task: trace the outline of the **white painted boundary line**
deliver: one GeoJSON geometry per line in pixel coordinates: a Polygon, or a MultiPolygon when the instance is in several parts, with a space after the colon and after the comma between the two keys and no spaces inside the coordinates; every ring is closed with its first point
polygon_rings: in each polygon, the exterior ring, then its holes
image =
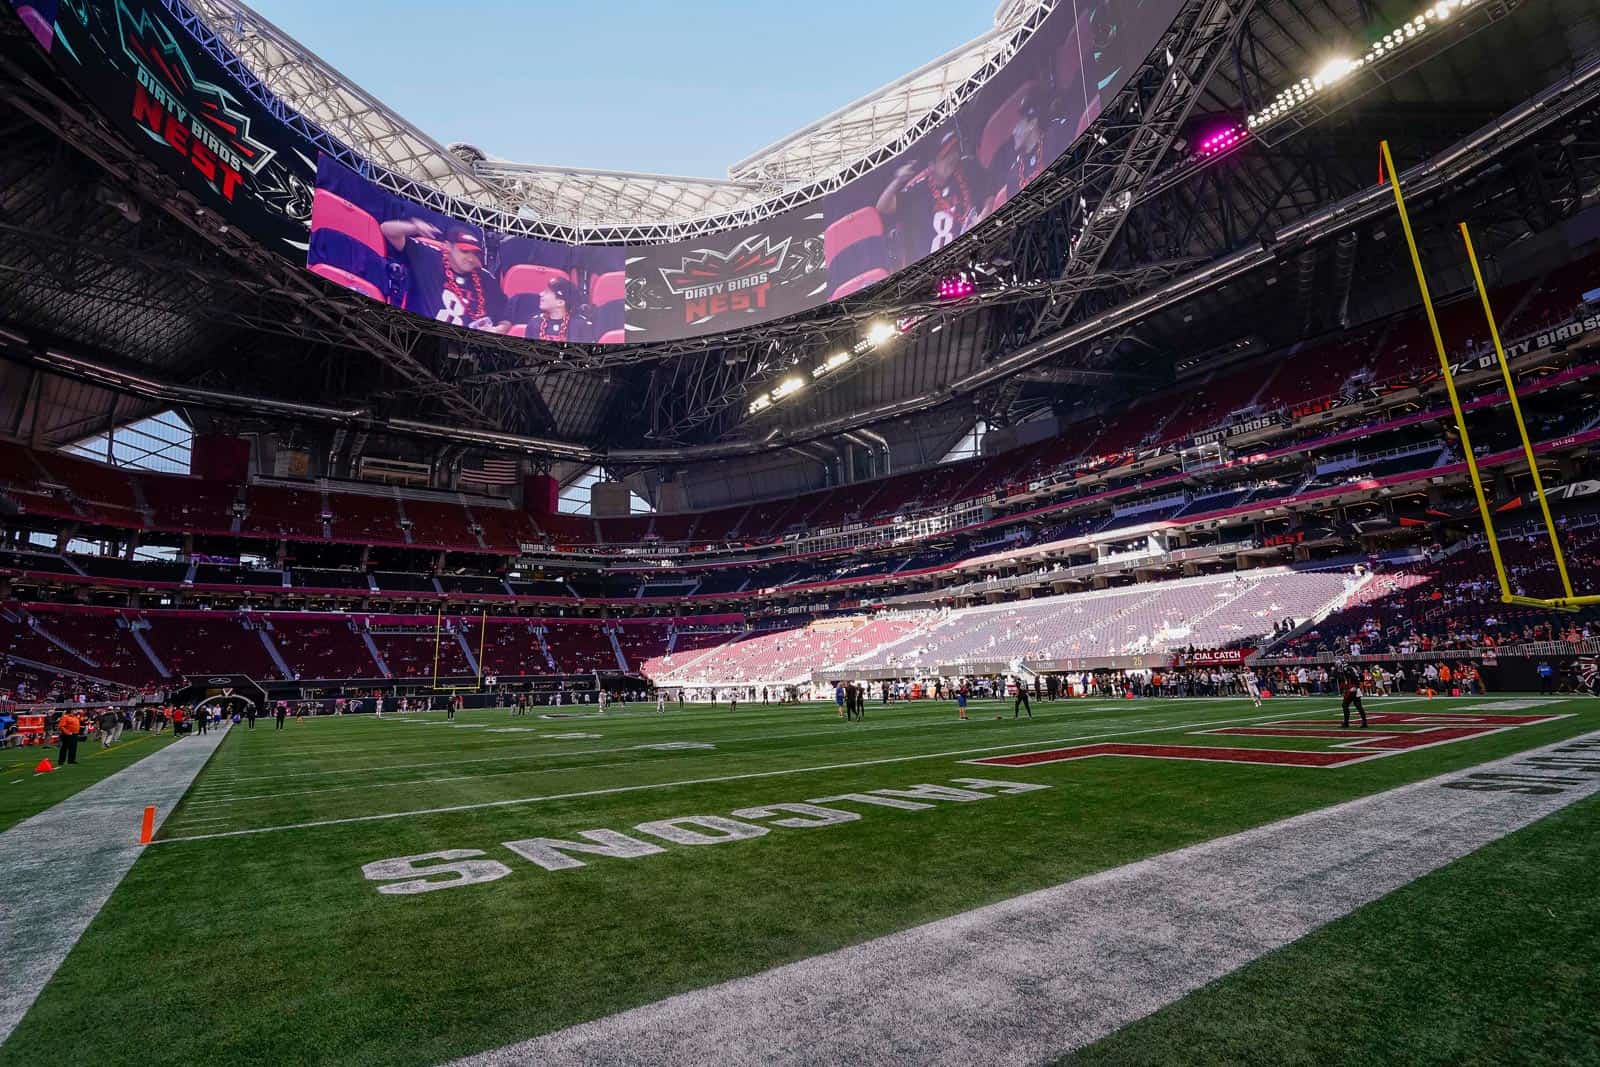
{"type": "Polygon", "coordinates": [[[1048,740],[822,765],[666,782],[625,786],[560,794],[542,795],[341,818],[318,820],[205,834],[178,836],[155,840],[152,844],[158,845],[246,836],[285,831],[524,805],[544,802],[801,774],[969,755],[1023,748],[1030,748],[1103,738],[1169,732],[1203,726],[1256,722],[1281,717],[1282,711],[1274,711],[1271,715],[1182,723],[1170,723],[1144,729],[1115,731],[1048,740]]]}
{"type": "Polygon", "coordinates": [[[1600,791],[1600,732],[1595,732],[1137,862],[935,922],[456,1061],[455,1067],[606,1065],[786,1065],[837,1064],[1021,1065],[1049,1062],[1076,1051],[1432,871],[1600,791]]]}
{"type": "MultiPolygon", "coordinates": [[[[227,728],[184,738],[156,751],[0,834],[0,990],[0,1043],[8,1037],[143,850],[138,841],[141,811],[154,805],[159,828],[228,733],[227,728]]],[[[74,767],[52,773],[73,775],[74,767]]]]}

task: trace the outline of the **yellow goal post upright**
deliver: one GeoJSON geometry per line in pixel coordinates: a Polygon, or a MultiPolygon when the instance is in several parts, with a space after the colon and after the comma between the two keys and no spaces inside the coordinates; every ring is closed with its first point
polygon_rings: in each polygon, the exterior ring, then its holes
{"type": "Polygon", "coordinates": [[[484,642],[487,628],[486,619],[487,611],[483,610],[480,619],[480,636],[477,660],[478,670],[475,682],[470,685],[441,685],[439,671],[442,629],[442,604],[436,611],[432,681],[432,687],[435,692],[451,693],[462,692],[478,692],[482,689],[484,673],[483,662],[484,642]]]}
{"type": "Polygon", "coordinates": [[[1513,594],[1498,543],[1492,515],[1472,445],[1406,205],[1400,180],[1386,139],[1379,144],[1384,179],[1390,184],[1416,276],[1428,325],[1438,358],[1497,577],[1502,602],[1569,611],[1588,605],[1600,604],[1600,595],[1574,592],[1533,449],[1520,408],[1517,392],[1466,222],[1459,224],[1511,409],[1530,471],[1564,595],[1548,599],[1513,594]]]}

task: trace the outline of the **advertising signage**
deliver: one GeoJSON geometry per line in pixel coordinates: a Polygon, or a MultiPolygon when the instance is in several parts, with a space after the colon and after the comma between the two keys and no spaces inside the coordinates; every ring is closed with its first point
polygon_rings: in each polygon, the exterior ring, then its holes
{"type": "Polygon", "coordinates": [[[1128,80],[1178,13],[1184,0],[1079,0],[1058,5],[1012,58],[951,116],[895,157],[836,191],[752,225],[669,244],[569,245],[486,229],[424,208],[377,185],[319,150],[295,128],[288,107],[262,108],[157,0],[11,0],[23,22],[69,78],[136,143],[232,223],[337,285],[436,322],[530,339],[587,344],[664,341],[723,332],[782,318],[871,287],[958,239],[1026,187],[1078,139],[1128,80]]]}
{"type": "Polygon", "coordinates": [[[126,137],[218,214],[280,254],[303,257],[314,192],[316,149],[244,93],[231,77],[155,0],[81,0],[59,4],[51,0],[25,0],[15,5],[19,15],[65,75],[126,137]]]}

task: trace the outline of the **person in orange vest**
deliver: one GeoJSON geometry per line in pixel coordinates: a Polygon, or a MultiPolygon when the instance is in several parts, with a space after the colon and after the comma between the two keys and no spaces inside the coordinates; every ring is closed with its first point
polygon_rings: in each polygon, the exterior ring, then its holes
{"type": "Polygon", "coordinates": [[[70,709],[60,717],[57,725],[60,737],[57,765],[76,764],[77,747],[83,729],[81,720],[76,712],[70,709]]]}

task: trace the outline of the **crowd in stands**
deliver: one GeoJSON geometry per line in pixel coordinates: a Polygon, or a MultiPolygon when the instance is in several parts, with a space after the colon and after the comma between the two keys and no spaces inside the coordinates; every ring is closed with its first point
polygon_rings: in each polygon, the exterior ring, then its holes
{"type": "MultiPolygon", "coordinates": [[[[1379,572],[1333,616],[1274,647],[1274,656],[1409,654],[1481,649],[1548,641],[1578,642],[1600,637],[1600,614],[1593,609],[1577,614],[1558,613],[1535,607],[1503,604],[1488,542],[1478,538],[1453,552],[1435,551],[1416,561],[1394,566],[1379,565],[1379,572]]],[[[1514,595],[1548,598],[1562,594],[1552,553],[1541,529],[1531,528],[1497,541],[1514,595]]],[[[1562,538],[1569,574],[1591,591],[1600,570],[1600,520],[1578,525],[1564,523],[1562,538]]]]}

